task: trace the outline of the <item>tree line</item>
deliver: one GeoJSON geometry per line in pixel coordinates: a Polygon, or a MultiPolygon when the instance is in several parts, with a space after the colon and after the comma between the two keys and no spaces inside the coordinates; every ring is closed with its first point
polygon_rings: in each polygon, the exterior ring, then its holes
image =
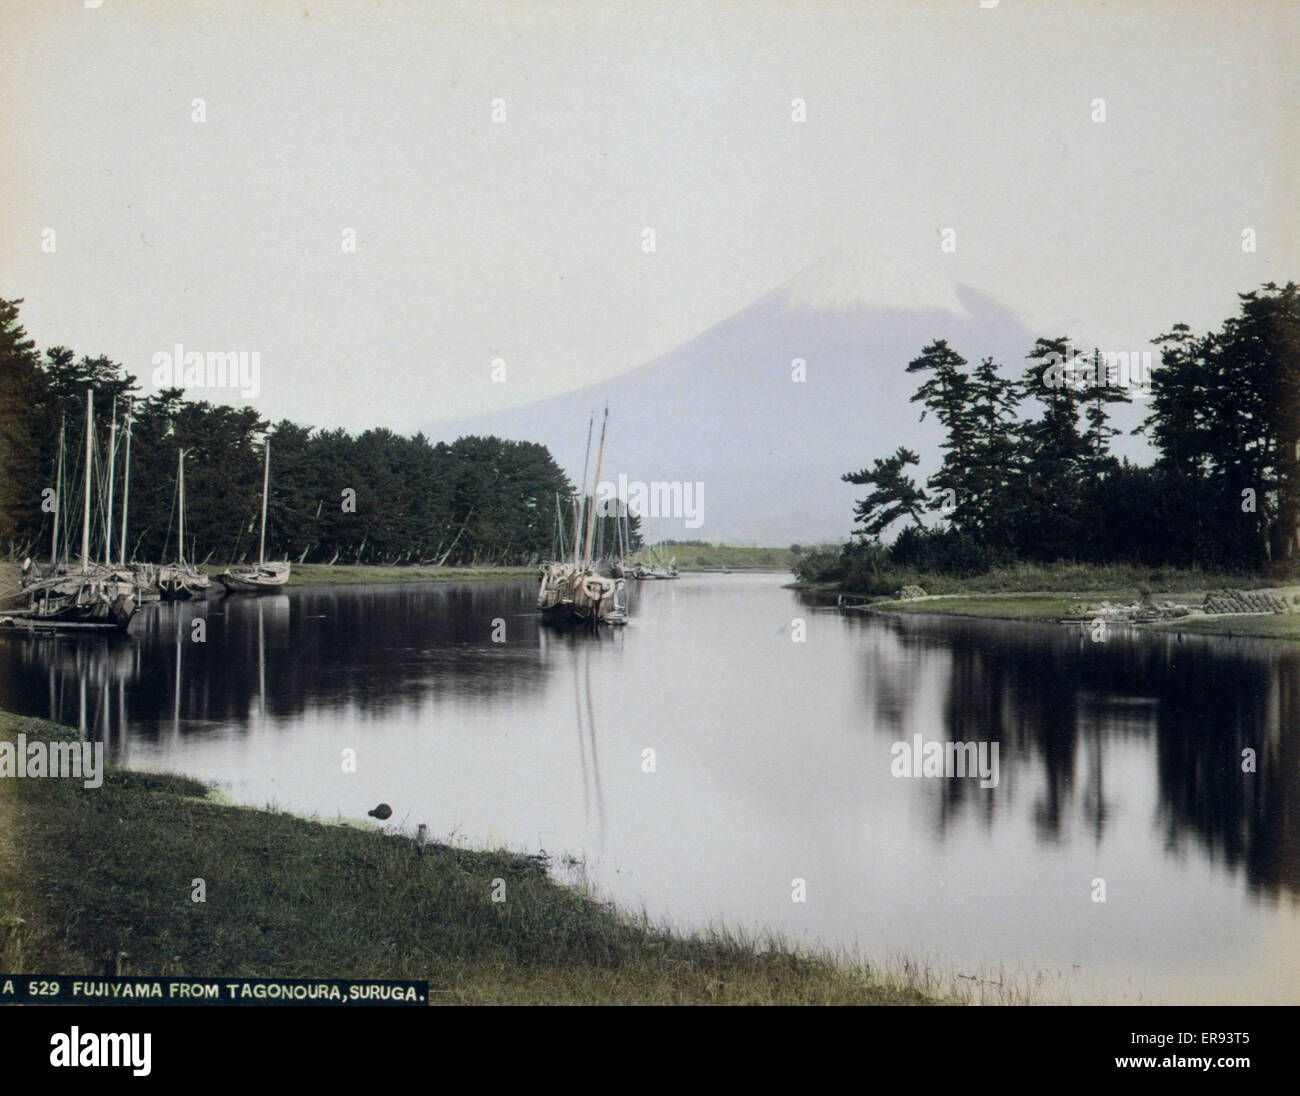
{"type": "Polygon", "coordinates": [[[905,368],[922,379],[912,400],[945,428],[939,467],[922,488],[912,473],[921,456],[905,446],[842,479],[870,489],[856,505],[853,540],[839,552],[806,553],[799,567],[802,578],[856,578],[891,567],[969,575],[1015,561],[1116,563],[1234,569],[1287,565],[1300,556],[1300,286],[1271,283],[1239,296],[1239,311],[1218,329],[1198,336],[1182,323],[1153,340],[1159,357],[1147,374],[1136,356],[1077,352],[1066,338],[1037,339],[1019,377],[1007,377],[991,357],[974,367],[942,338],[927,345],[905,368]],[[1143,467],[1111,454],[1112,410],[1139,396],[1148,410],[1138,428],[1156,451],[1154,463],[1143,467]]]}
{"type": "MultiPolygon", "coordinates": [[[[82,518],[87,389],[94,393],[92,556],[102,559],[109,526],[107,503],[110,467],[114,498],[112,552],[118,559],[128,414],[130,418],[130,469],[126,558],[156,562],[175,558],[178,450],[185,449],[186,558],[194,562],[237,562],[257,557],[265,439],[271,441],[271,483],[267,511],[267,557],[299,561],[383,564],[529,564],[554,553],[562,523],[566,547],[571,550],[575,487],[542,444],[473,436],[434,445],[421,433],[409,438],[380,427],[356,434],[264,419],[252,408],[189,400],[178,387],[139,398],[137,379],[116,362],[55,346],[40,353],[21,325],[18,300],[0,300],[0,543],[10,555],[46,556],[50,552],[61,433],[64,438],[64,487],[59,501],[61,541],[79,555],[82,518]]],[[[596,533],[605,545],[616,544],[615,517],[602,517],[596,533]]],[[[634,546],[639,545],[639,516],[628,517],[634,546]]]]}

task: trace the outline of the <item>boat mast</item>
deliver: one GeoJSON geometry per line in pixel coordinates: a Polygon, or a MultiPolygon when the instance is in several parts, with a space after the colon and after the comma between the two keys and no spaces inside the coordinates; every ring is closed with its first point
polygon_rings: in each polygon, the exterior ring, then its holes
{"type": "Polygon", "coordinates": [[[93,388],[87,388],[85,483],[81,568],[84,574],[89,570],[89,548],[91,505],[91,466],[93,455],[93,388]]]}
{"type": "Polygon", "coordinates": [[[184,567],[184,525],[185,503],[184,468],[185,449],[178,449],[178,567],[184,567]]]}
{"type": "Polygon", "coordinates": [[[51,552],[51,564],[57,567],[60,516],[62,507],[63,495],[64,460],[65,432],[66,422],[64,416],[61,420],[58,464],[56,482],[54,519],[51,552]]]}
{"type": "Polygon", "coordinates": [[[126,417],[126,433],[124,459],[124,488],[122,504],[122,511],[120,539],[120,562],[124,567],[127,562],[126,548],[129,487],[130,450],[133,418],[132,411],[132,405],[128,403],[128,409],[126,417]]]}
{"type": "Polygon", "coordinates": [[[113,503],[114,487],[116,425],[116,397],[113,398],[109,444],[108,483],[104,553],[104,564],[111,566],[112,562],[113,503]]]}
{"type": "Polygon", "coordinates": [[[592,504],[587,508],[588,512],[586,516],[586,533],[583,554],[583,569],[586,570],[590,565],[591,559],[592,539],[595,526],[596,509],[594,495],[598,489],[603,466],[603,453],[608,415],[608,409],[606,405],[602,426],[596,471],[596,484],[593,490],[592,504]]]}
{"type": "Polygon", "coordinates": [[[269,486],[269,462],[271,441],[269,435],[265,442],[264,480],[262,498],[261,529],[259,548],[259,566],[265,562],[265,540],[268,490],[269,486]]]}
{"type": "Polygon", "coordinates": [[[589,429],[586,452],[584,459],[584,470],[580,497],[575,502],[575,526],[573,547],[574,551],[574,567],[578,566],[580,561],[579,556],[580,545],[582,538],[582,516],[585,510],[588,470],[594,419],[594,415],[589,418],[589,429]]]}

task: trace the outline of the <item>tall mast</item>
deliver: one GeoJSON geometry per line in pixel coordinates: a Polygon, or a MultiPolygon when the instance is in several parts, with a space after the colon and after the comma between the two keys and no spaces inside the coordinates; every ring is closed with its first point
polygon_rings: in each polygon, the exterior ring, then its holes
{"type": "Polygon", "coordinates": [[[184,525],[185,503],[184,468],[184,461],[185,451],[182,447],[178,452],[178,565],[184,567],[184,525]]]}
{"type": "Polygon", "coordinates": [[[57,567],[58,555],[59,526],[63,499],[65,429],[66,425],[65,419],[61,417],[59,449],[56,482],[54,520],[51,550],[51,564],[57,567]]]}
{"type": "Polygon", "coordinates": [[[113,506],[115,459],[116,424],[116,397],[113,398],[109,444],[108,483],[104,553],[104,563],[111,566],[112,559],[113,506]]]}
{"type": "Polygon", "coordinates": [[[124,458],[124,490],[123,494],[120,539],[120,563],[125,566],[127,562],[126,544],[127,540],[127,526],[129,491],[130,452],[133,417],[132,412],[132,405],[128,403],[128,409],[126,417],[126,434],[124,458]]]}
{"type": "Polygon", "coordinates": [[[259,566],[265,562],[265,540],[268,490],[269,486],[269,462],[271,441],[269,435],[265,442],[264,480],[262,498],[261,531],[259,550],[259,566]]]}
{"type": "Polygon", "coordinates": [[[583,567],[584,571],[590,564],[591,560],[592,539],[595,526],[596,509],[594,495],[599,486],[603,465],[603,453],[608,415],[608,407],[606,406],[603,419],[596,472],[596,482],[593,492],[592,502],[588,509],[585,541],[583,555],[583,567]]]}
{"type": "Polygon", "coordinates": [[[585,508],[590,451],[594,420],[592,415],[589,419],[589,428],[584,465],[584,469],[580,495],[575,504],[575,526],[573,542],[574,558],[574,566],[578,566],[580,559],[579,555],[582,538],[582,518],[585,508]]]}
{"type": "Polygon", "coordinates": [[[81,561],[81,569],[84,574],[89,568],[89,548],[91,509],[91,468],[93,456],[93,388],[87,388],[87,395],[85,474],[84,510],[81,561]]]}

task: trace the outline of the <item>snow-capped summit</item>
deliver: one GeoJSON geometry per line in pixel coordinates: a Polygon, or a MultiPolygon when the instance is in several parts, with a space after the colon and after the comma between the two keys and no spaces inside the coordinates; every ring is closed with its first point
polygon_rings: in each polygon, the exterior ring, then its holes
{"type": "Polygon", "coordinates": [[[845,308],[860,306],[911,309],[939,309],[960,317],[971,316],[958,296],[956,283],[937,274],[896,251],[839,247],[801,271],[785,284],[788,304],[813,308],[845,308]]]}
{"type": "Polygon", "coordinates": [[[988,354],[1016,369],[1036,337],[1012,313],[972,287],[952,285],[903,255],[837,250],[667,354],[609,379],[569,393],[468,420],[430,424],[425,432],[436,441],[474,434],[543,442],[577,482],[581,473],[590,412],[609,405],[610,433],[602,476],[612,483],[624,472],[629,480],[704,485],[703,525],[687,528],[682,518],[645,517],[645,536],[771,544],[830,542],[847,538],[860,490],[840,478],[903,445],[922,452],[930,465],[917,474],[923,479],[936,460],[943,434],[932,415],[924,423],[911,399],[919,383],[905,368],[930,342],[940,337],[973,362],[988,354]]]}

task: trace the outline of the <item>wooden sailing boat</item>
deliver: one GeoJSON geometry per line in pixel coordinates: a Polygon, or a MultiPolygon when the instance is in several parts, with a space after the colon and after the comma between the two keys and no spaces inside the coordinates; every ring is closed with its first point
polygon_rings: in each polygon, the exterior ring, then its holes
{"type": "Polygon", "coordinates": [[[262,496],[261,527],[259,546],[259,563],[255,566],[232,567],[216,577],[228,592],[252,592],[281,589],[286,584],[290,574],[290,564],[287,560],[268,563],[265,559],[265,541],[267,506],[269,483],[270,438],[265,443],[264,483],[262,496]]]}
{"type": "Polygon", "coordinates": [[[157,574],[157,585],[162,598],[170,600],[182,600],[205,596],[211,583],[208,576],[201,573],[192,565],[185,562],[184,554],[185,536],[185,500],[184,461],[187,450],[181,449],[178,455],[178,475],[177,484],[178,506],[178,546],[176,563],[159,567],[157,574]]]}
{"type": "MultiPolygon", "coordinates": [[[[78,570],[35,581],[27,589],[30,599],[29,610],[5,615],[0,621],[4,626],[34,629],[111,629],[126,630],[138,606],[137,588],[131,577],[106,565],[93,565],[90,560],[92,473],[94,454],[93,416],[93,389],[87,389],[85,476],[81,562],[78,570]]],[[[57,532],[51,546],[57,555],[57,532]]],[[[62,500],[56,497],[56,515],[62,500]]],[[[60,475],[58,491],[62,490],[62,479],[60,475]]]]}
{"type": "MultiPolygon", "coordinates": [[[[624,580],[620,577],[599,574],[592,563],[592,544],[596,516],[594,498],[587,493],[587,477],[592,429],[589,423],[587,454],[584,464],[582,503],[575,507],[574,559],[543,564],[537,606],[544,620],[556,623],[573,624],[626,624],[628,614],[624,598],[624,580]]],[[[608,411],[606,407],[602,427],[595,483],[600,484],[608,411]]]]}
{"type": "Polygon", "coordinates": [[[119,555],[120,566],[130,573],[137,587],[139,602],[159,601],[161,594],[157,582],[158,569],[154,564],[143,562],[128,562],[127,541],[127,531],[129,508],[130,466],[132,430],[133,424],[133,405],[129,403],[126,419],[123,486],[119,555]]]}

